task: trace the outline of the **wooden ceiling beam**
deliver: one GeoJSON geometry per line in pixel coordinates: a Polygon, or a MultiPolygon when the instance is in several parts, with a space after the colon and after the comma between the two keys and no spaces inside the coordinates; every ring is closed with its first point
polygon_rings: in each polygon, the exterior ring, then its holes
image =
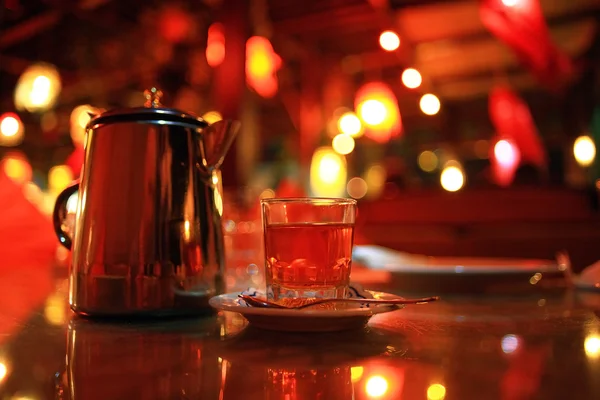
{"type": "MultiPolygon", "coordinates": [[[[18,24],[0,32],[0,50],[8,48],[37,35],[55,26],[67,12],[62,9],[51,9],[30,18],[18,24]]],[[[110,2],[112,0],[81,0],[77,7],[82,10],[91,11],[110,2]]]]}
{"type": "Polygon", "coordinates": [[[295,18],[290,18],[273,21],[274,31],[289,35],[309,35],[313,33],[321,34],[322,31],[329,31],[333,30],[342,31],[355,28],[364,29],[365,25],[371,25],[376,22],[374,10],[369,4],[355,4],[331,9],[316,13],[295,18]]]}
{"type": "Polygon", "coordinates": [[[0,32],[0,50],[7,48],[36,35],[52,27],[58,23],[63,14],[61,11],[53,10],[52,11],[48,11],[29,19],[13,27],[7,29],[0,32]]]}

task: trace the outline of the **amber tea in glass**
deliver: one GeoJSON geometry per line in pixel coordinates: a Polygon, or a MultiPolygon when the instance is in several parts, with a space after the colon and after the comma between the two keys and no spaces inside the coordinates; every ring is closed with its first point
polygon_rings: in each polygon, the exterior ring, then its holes
{"type": "Polygon", "coordinates": [[[289,302],[293,299],[336,298],[344,297],[348,289],[351,267],[351,259],[356,212],[356,201],[349,199],[317,198],[275,198],[261,200],[264,234],[265,258],[265,272],[268,299],[280,302],[289,302]]]}

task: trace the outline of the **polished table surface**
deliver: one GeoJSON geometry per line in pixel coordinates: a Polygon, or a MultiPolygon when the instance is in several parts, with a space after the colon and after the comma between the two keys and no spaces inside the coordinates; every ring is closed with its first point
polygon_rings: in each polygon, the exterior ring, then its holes
{"type": "Polygon", "coordinates": [[[36,272],[16,272],[2,277],[0,285],[0,399],[235,399],[325,399],[429,399],[478,399],[600,399],[600,321],[593,304],[600,303],[600,295],[568,292],[505,297],[445,297],[440,303],[415,306],[374,317],[363,331],[321,334],[281,334],[253,329],[240,315],[230,313],[212,314],[202,318],[121,323],[92,321],[78,318],[69,311],[67,304],[67,280],[54,278],[46,283],[36,272]]]}

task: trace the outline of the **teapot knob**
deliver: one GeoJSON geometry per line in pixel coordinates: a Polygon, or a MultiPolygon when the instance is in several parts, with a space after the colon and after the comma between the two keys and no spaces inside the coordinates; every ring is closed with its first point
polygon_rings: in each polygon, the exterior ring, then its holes
{"type": "Polygon", "coordinates": [[[148,89],[144,91],[144,95],[146,99],[145,106],[146,107],[153,107],[153,108],[157,107],[161,107],[161,103],[160,101],[162,97],[163,93],[161,90],[155,87],[150,88],[152,89],[148,89]]]}

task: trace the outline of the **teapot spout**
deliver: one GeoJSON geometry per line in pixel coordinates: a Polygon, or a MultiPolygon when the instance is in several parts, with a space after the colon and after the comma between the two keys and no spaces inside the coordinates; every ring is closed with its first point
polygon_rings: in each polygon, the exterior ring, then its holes
{"type": "Polygon", "coordinates": [[[241,125],[239,121],[225,120],[221,120],[210,125],[203,130],[200,140],[202,163],[209,171],[219,169],[223,162],[224,158],[240,129],[241,125]]]}

